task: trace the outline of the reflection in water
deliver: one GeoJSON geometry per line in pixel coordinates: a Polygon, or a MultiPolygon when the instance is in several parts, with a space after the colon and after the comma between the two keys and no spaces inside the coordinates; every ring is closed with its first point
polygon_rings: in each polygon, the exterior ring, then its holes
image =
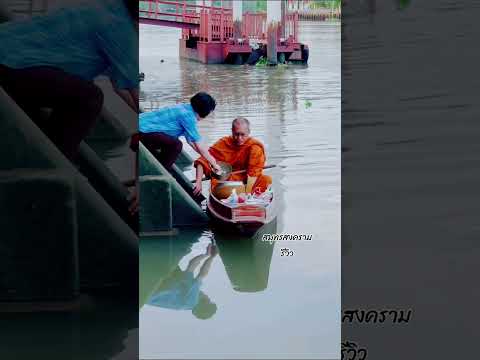
{"type": "Polygon", "coordinates": [[[200,319],[207,319],[211,317],[215,314],[217,307],[204,292],[200,290],[202,281],[207,275],[210,269],[212,261],[217,254],[216,246],[209,244],[205,254],[196,255],[188,261],[188,264],[184,270],[180,269],[180,264],[162,280],[150,298],[147,304],[175,310],[191,310],[193,315],[200,319]],[[198,275],[194,274],[198,269],[198,275]]]}
{"type": "Polygon", "coordinates": [[[191,252],[195,242],[204,243],[205,241],[209,242],[208,233],[202,229],[186,229],[181,231],[178,237],[172,236],[167,236],[159,238],[142,238],[139,245],[140,286],[139,291],[139,304],[140,308],[148,301],[165,278],[176,269],[179,263],[184,256],[191,252]]]}
{"type": "Polygon", "coordinates": [[[190,229],[181,233],[178,237],[150,239],[146,238],[142,239],[140,255],[141,272],[140,295],[141,299],[140,306],[145,304],[172,310],[190,310],[195,317],[201,319],[209,319],[217,312],[217,306],[201,288],[203,283],[209,272],[215,257],[219,254],[233,289],[240,292],[260,292],[267,288],[274,243],[262,241],[263,234],[276,232],[276,220],[257,231],[254,237],[235,236],[207,231],[190,229]],[[192,239],[198,239],[195,243],[192,239]]]}
{"type": "Polygon", "coordinates": [[[274,247],[274,243],[262,241],[263,234],[269,234],[276,233],[276,219],[269,224],[260,229],[253,237],[249,237],[215,234],[215,240],[220,252],[220,256],[233,289],[239,292],[258,292],[267,289],[271,260],[274,247]]]}
{"type": "MultiPolygon", "coordinates": [[[[214,93],[218,104],[222,106],[240,104],[244,105],[246,111],[249,105],[266,105],[278,107],[292,103],[295,111],[298,106],[297,91],[298,77],[292,76],[292,72],[299,71],[299,76],[306,65],[293,65],[289,67],[267,68],[257,68],[250,66],[235,66],[219,64],[204,65],[183,59],[179,59],[179,63],[181,87],[181,99],[188,99],[198,91],[205,91],[214,93]],[[223,87],[221,92],[217,91],[219,82],[228,85],[223,87]]],[[[156,99],[158,94],[149,94],[149,99],[156,99]]]]}

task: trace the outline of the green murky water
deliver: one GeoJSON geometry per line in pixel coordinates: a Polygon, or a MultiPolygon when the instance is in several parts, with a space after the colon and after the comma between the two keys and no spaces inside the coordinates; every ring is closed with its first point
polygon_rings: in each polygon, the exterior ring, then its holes
{"type": "Polygon", "coordinates": [[[150,26],[140,26],[140,68],[146,77],[142,85],[141,104],[146,111],[186,100],[196,92],[202,90],[210,92],[217,100],[217,108],[213,116],[200,122],[200,130],[205,142],[210,144],[229,133],[231,122],[237,115],[246,117],[252,122],[252,135],[266,144],[268,163],[278,165],[267,173],[274,178],[279,208],[277,221],[264,229],[263,233],[312,234],[312,241],[280,242],[273,244],[261,240],[262,232],[251,238],[222,234],[209,228],[181,230],[177,236],[140,240],[140,355],[143,359],[172,358],[339,358],[340,336],[340,25],[331,23],[302,23],[302,41],[310,46],[310,65],[269,68],[201,64],[178,59],[179,30],[150,26]],[[281,256],[284,247],[293,251],[294,256],[281,256]]]}

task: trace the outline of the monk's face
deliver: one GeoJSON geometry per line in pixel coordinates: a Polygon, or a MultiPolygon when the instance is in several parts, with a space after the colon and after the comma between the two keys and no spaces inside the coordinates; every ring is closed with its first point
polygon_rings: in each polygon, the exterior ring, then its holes
{"type": "Polygon", "coordinates": [[[250,135],[250,131],[247,125],[245,124],[235,124],[232,128],[232,136],[234,141],[236,145],[243,145],[248,139],[250,135]]]}

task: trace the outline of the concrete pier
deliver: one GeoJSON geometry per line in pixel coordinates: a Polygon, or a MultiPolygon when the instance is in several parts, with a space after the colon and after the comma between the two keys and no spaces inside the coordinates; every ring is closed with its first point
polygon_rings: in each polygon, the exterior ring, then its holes
{"type": "Polygon", "coordinates": [[[282,9],[282,5],[283,1],[276,1],[268,0],[267,3],[267,60],[270,65],[275,65],[278,63],[277,54],[277,45],[280,28],[281,30],[282,9]]]}
{"type": "MultiPolygon", "coordinates": [[[[141,235],[155,235],[155,232],[161,232],[167,230],[171,230],[176,227],[195,226],[201,225],[208,222],[208,217],[201,208],[184,189],[180,184],[158,161],[140,142],[139,151],[139,167],[140,183],[141,205],[143,209],[140,210],[142,215],[140,221],[140,231],[141,235]],[[155,212],[157,207],[161,207],[166,216],[161,216],[152,218],[150,212],[155,212]],[[157,182],[164,191],[159,191],[153,184],[157,182]],[[171,202],[171,211],[164,207],[171,202]],[[168,215],[171,212],[171,220],[168,215]],[[168,181],[169,186],[165,185],[168,181]]],[[[177,176],[184,176],[181,171],[177,171],[177,176]]]]}

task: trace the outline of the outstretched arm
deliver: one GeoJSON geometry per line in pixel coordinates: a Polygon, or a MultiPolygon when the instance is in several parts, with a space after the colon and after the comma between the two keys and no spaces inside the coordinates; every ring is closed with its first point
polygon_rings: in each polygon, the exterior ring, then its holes
{"type": "Polygon", "coordinates": [[[200,254],[191,259],[188,264],[186,270],[193,273],[198,266],[201,262],[203,260],[209,256],[208,254],[200,254]]]}
{"type": "Polygon", "coordinates": [[[215,253],[206,260],[205,261],[202,265],[197,276],[197,278],[202,279],[204,279],[207,275],[210,269],[212,261],[216,254],[217,253],[215,253]]]}
{"type": "Polygon", "coordinates": [[[207,148],[203,145],[201,143],[195,142],[188,142],[191,147],[199,154],[205,158],[216,171],[219,171],[220,169],[214,157],[209,153],[207,148]]]}
{"type": "Polygon", "coordinates": [[[202,180],[204,172],[203,167],[201,164],[197,164],[196,169],[196,181],[193,190],[194,195],[201,193],[202,189],[202,180]]]}

